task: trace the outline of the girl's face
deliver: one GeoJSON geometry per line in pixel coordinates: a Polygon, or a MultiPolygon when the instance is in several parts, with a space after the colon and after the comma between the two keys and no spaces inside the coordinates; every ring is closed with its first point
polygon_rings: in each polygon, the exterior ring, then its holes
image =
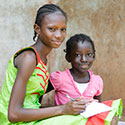
{"type": "Polygon", "coordinates": [[[72,69],[77,71],[78,72],[82,73],[86,71],[88,71],[88,70],[91,66],[94,60],[94,54],[91,43],[87,41],[83,41],[85,42],[83,44],[82,41],[80,41],[76,44],[75,45],[75,46],[72,52],[70,57],[71,61],[72,69]]]}
{"type": "Polygon", "coordinates": [[[61,13],[57,12],[50,14],[45,16],[43,20],[42,21],[41,26],[39,30],[39,32],[37,32],[41,41],[42,41],[44,45],[50,48],[58,48],[64,40],[66,36],[66,18],[61,13]]]}

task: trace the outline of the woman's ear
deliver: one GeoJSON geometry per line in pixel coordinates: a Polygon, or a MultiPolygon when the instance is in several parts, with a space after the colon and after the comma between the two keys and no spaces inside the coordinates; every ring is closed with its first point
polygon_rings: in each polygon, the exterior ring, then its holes
{"type": "Polygon", "coordinates": [[[68,62],[71,62],[71,59],[68,53],[67,55],[66,53],[65,58],[68,62]]]}
{"type": "Polygon", "coordinates": [[[37,34],[40,35],[40,27],[36,24],[34,24],[34,29],[37,34]]]}

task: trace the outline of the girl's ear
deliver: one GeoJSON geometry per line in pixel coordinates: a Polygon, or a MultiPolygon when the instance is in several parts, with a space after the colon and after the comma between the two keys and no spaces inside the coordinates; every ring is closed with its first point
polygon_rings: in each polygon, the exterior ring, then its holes
{"type": "Polygon", "coordinates": [[[93,58],[95,61],[96,57],[96,56],[95,53],[93,58]]]}
{"type": "Polygon", "coordinates": [[[67,54],[66,53],[65,58],[70,64],[71,60],[71,59],[69,55],[67,54]]]}
{"type": "Polygon", "coordinates": [[[37,34],[40,35],[40,27],[36,24],[34,24],[34,29],[37,34]]]}

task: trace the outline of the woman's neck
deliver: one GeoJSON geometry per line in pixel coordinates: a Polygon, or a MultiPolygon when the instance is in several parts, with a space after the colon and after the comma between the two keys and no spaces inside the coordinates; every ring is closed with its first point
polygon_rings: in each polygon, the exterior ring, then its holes
{"type": "Polygon", "coordinates": [[[38,39],[35,44],[32,45],[32,47],[34,47],[38,53],[42,61],[46,64],[47,62],[47,56],[50,52],[52,49],[47,47],[43,44],[43,42],[38,39]]]}

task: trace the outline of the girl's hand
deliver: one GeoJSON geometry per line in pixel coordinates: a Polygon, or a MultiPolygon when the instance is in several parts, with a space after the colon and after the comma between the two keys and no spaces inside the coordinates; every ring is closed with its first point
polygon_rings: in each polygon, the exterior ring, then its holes
{"type": "Polygon", "coordinates": [[[62,106],[63,114],[69,114],[74,115],[78,114],[84,110],[85,110],[87,104],[92,102],[93,99],[85,99],[87,100],[80,99],[80,100],[77,98],[72,101],[73,100],[71,100],[65,104],[63,105],[62,106]]]}
{"type": "Polygon", "coordinates": [[[97,99],[93,99],[94,102],[99,102],[99,100],[97,99]]]}

